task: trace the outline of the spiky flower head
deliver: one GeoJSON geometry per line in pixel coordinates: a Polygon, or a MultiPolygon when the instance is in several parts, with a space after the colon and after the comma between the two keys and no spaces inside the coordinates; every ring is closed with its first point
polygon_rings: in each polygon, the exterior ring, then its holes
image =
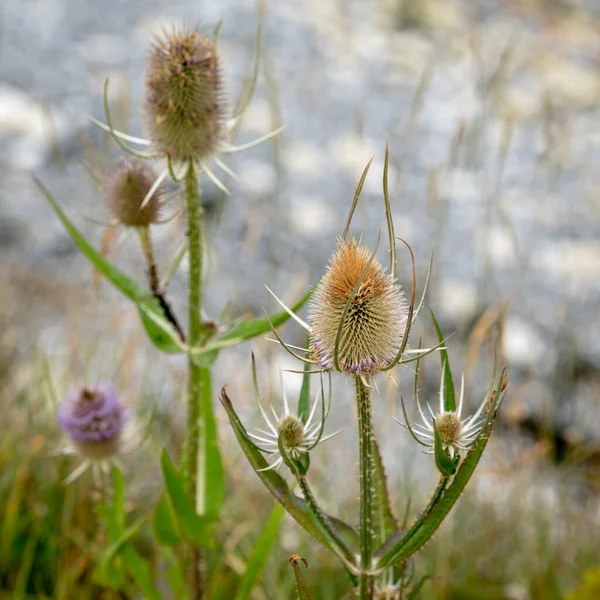
{"type": "Polygon", "coordinates": [[[434,420],[437,431],[443,445],[448,446],[456,444],[460,442],[463,427],[463,423],[457,413],[453,411],[448,411],[437,415],[434,420]]]}
{"type": "Polygon", "coordinates": [[[290,411],[289,403],[282,385],[283,407],[283,413],[279,415],[271,405],[270,409],[273,416],[269,416],[263,407],[256,385],[255,378],[255,392],[258,405],[267,429],[257,429],[257,433],[249,433],[250,437],[254,439],[257,446],[264,453],[276,456],[276,460],[263,470],[277,469],[285,460],[281,455],[279,443],[280,439],[286,453],[294,459],[299,459],[304,454],[308,453],[320,443],[329,439],[339,432],[323,436],[324,427],[328,412],[326,407],[322,383],[305,422],[298,416],[290,411]],[[322,410],[320,419],[315,418],[318,405],[321,404],[322,410]],[[319,404],[319,396],[321,396],[321,401],[319,404]]]}
{"type": "Polygon", "coordinates": [[[146,227],[158,221],[160,217],[161,205],[163,192],[159,185],[158,189],[152,190],[157,178],[151,166],[144,160],[130,156],[120,158],[111,171],[105,183],[104,192],[112,217],[119,223],[128,227],[146,227]],[[154,192],[149,196],[150,191],[154,192]]]}
{"type": "Polygon", "coordinates": [[[400,423],[410,429],[417,441],[423,445],[432,448],[427,453],[433,453],[435,446],[435,436],[437,432],[443,448],[453,459],[460,450],[468,450],[472,443],[477,439],[486,420],[482,413],[488,401],[487,395],[474,414],[467,418],[462,418],[465,388],[464,377],[461,377],[461,386],[458,407],[454,410],[446,410],[444,405],[445,391],[445,374],[447,366],[444,362],[440,383],[439,400],[439,410],[436,415],[427,402],[428,415],[423,411],[417,390],[416,396],[417,406],[422,422],[413,425],[400,423]]]}
{"type": "Polygon", "coordinates": [[[305,429],[303,423],[296,415],[290,414],[277,424],[276,428],[287,451],[290,452],[298,451],[302,446],[305,436],[305,429]]]}
{"type": "Polygon", "coordinates": [[[311,343],[317,358],[324,369],[335,367],[336,340],[339,369],[347,374],[368,374],[376,372],[392,363],[401,348],[408,309],[404,294],[400,286],[375,259],[371,260],[369,250],[352,236],[347,240],[341,238],[323,277],[316,288],[311,301],[309,320],[311,331],[311,343]],[[362,281],[355,294],[354,289],[362,277],[362,281]]]}
{"type": "Polygon", "coordinates": [[[146,93],[144,107],[151,141],[159,153],[179,162],[194,160],[200,161],[211,157],[217,151],[226,131],[224,124],[224,100],[221,88],[221,78],[215,41],[194,30],[184,32],[174,31],[159,38],[150,53],[146,73],[146,93]]]}
{"type": "Polygon", "coordinates": [[[63,403],[59,406],[57,419],[58,423],[66,432],[78,452],[88,459],[99,461],[108,460],[119,452],[122,432],[129,418],[127,410],[121,403],[112,385],[106,382],[101,382],[94,386],[83,386],[70,392],[63,403]]]}

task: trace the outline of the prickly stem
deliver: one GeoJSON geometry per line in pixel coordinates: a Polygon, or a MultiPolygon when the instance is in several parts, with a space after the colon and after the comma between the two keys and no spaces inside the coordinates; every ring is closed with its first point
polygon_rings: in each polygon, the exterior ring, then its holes
{"type": "Polygon", "coordinates": [[[359,577],[358,599],[363,600],[372,600],[374,591],[374,577],[368,574],[371,568],[374,538],[373,519],[373,499],[375,492],[374,486],[373,463],[374,431],[372,421],[371,392],[368,381],[364,381],[360,376],[356,376],[355,381],[358,418],[359,450],[360,494],[360,521],[359,526],[361,553],[361,573],[359,577]]]}

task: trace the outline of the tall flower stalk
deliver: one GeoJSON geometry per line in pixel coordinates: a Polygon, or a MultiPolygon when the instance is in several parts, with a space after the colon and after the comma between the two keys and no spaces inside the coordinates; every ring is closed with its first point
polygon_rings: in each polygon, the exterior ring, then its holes
{"type": "MultiPolygon", "coordinates": [[[[93,122],[108,133],[129,156],[121,158],[107,177],[104,191],[111,217],[110,226],[123,226],[136,232],[146,264],[150,292],[109,262],[81,233],[42,183],[37,183],[75,243],[101,274],[135,305],[150,340],[165,354],[187,354],[187,422],[179,473],[164,450],[160,461],[166,488],[153,516],[153,521],[170,523],[167,536],[160,527],[155,533],[158,542],[171,546],[180,542],[188,545],[186,564],[189,571],[189,597],[198,600],[208,597],[210,575],[207,571],[206,548],[214,544],[213,525],[224,501],[224,475],[217,437],[217,426],[212,408],[210,368],[222,349],[267,332],[273,322],[280,325],[291,316],[285,311],[265,319],[238,320],[234,325],[212,321],[209,328],[202,318],[204,233],[200,178],[203,174],[223,190],[229,191],[213,170],[213,164],[232,178],[236,176],[218,156],[248,149],[278,134],[279,130],[237,147],[228,138],[243,116],[255,89],[260,58],[260,29],[259,25],[254,72],[247,94],[239,103],[240,111],[229,120],[221,81],[220,60],[217,46],[218,28],[210,38],[193,28],[174,30],[159,37],[151,50],[146,71],[146,93],[143,105],[149,140],[114,129],[110,113],[107,81],[104,88],[105,123],[91,117],[93,122]],[[165,192],[164,182],[169,176],[181,188],[187,215],[187,250],[189,265],[187,329],[166,300],[166,283],[161,282],[152,241],[151,228],[159,225],[165,192]],[[167,165],[157,175],[152,163],[157,160],[167,165]]],[[[138,581],[146,597],[157,598],[160,594],[145,577],[138,581]]],[[[185,253],[178,253],[170,272],[179,266],[185,253]]],[[[139,564],[131,564],[133,579],[140,575],[139,564]]],[[[307,296],[298,302],[296,310],[308,300],[307,296]]]]}
{"type": "Polygon", "coordinates": [[[373,512],[374,480],[373,452],[375,441],[372,419],[372,406],[371,388],[368,381],[363,381],[360,376],[355,376],[355,389],[358,419],[359,454],[360,494],[360,516],[359,527],[361,555],[360,560],[361,568],[358,597],[362,600],[367,600],[373,597],[374,577],[369,574],[372,560],[374,539],[373,512]]]}
{"type": "MultiPolygon", "coordinates": [[[[204,238],[203,225],[203,213],[199,188],[195,173],[193,161],[190,160],[185,179],[185,192],[188,216],[189,260],[189,283],[188,292],[189,314],[189,347],[201,346],[202,338],[201,303],[202,295],[203,243],[204,238]]],[[[199,449],[204,443],[205,432],[201,424],[202,368],[196,364],[192,353],[188,351],[188,412],[185,445],[185,473],[187,493],[195,505],[198,514],[203,515],[205,511],[204,492],[206,485],[206,470],[203,464],[199,466],[199,449]]],[[[192,581],[191,586],[193,597],[199,600],[204,597],[206,568],[204,552],[200,547],[192,546],[192,581]]]]}
{"type": "MultiPolygon", "coordinates": [[[[446,342],[435,319],[439,342],[430,348],[409,349],[410,330],[423,306],[431,265],[427,275],[421,300],[416,304],[416,276],[412,248],[403,240],[411,256],[412,288],[408,301],[396,278],[396,241],[387,184],[388,152],[386,147],[383,180],[383,193],[390,251],[390,265],[387,271],[376,259],[377,246],[373,252],[349,233],[350,225],[370,164],[363,171],[344,229],[326,271],[313,292],[307,322],[273,294],[282,307],[308,332],[308,348],[287,345],[273,326],[273,333],[286,351],[304,363],[304,389],[312,373],[336,372],[353,381],[357,414],[360,495],[357,529],[324,512],[318,504],[308,481],[311,447],[293,456],[286,452],[283,431],[279,432],[279,447],[283,461],[300,485],[303,497],[297,497],[282,477],[269,466],[262,454],[264,449],[255,443],[238,418],[231,400],[223,388],[221,399],[242,449],[261,480],[294,519],[317,540],[339,557],[355,585],[355,596],[361,600],[415,598],[424,581],[410,583],[412,571],[407,561],[430,539],[456,502],[473,473],[489,438],[502,393],[507,385],[506,373],[492,381],[479,410],[465,426],[466,436],[460,434],[461,426],[450,428],[446,421],[459,418],[464,398],[464,384],[457,410],[446,342]],[[431,446],[440,475],[440,482],[425,508],[408,529],[401,528],[392,511],[392,500],[375,434],[373,414],[377,376],[414,361],[418,361],[437,351],[441,354],[440,415],[415,431],[407,421],[406,426],[418,444],[431,446]]],[[[305,412],[301,397],[297,408],[299,416],[305,412]]]]}

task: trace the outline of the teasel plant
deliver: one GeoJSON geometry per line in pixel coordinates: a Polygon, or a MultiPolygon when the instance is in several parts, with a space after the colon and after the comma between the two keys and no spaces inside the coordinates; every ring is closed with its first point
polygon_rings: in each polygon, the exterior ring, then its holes
{"type": "MultiPolygon", "coordinates": [[[[226,187],[212,169],[216,167],[235,180],[235,173],[220,159],[222,155],[249,149],[281,133],[279,128],[250,143],[235,145],[230,139],[241,121],[255,91],[260,65],[262,14],[258,27],[254,68],[249,82],[236,105],[236,114],[228,119],[228,104],[223,90],[218,43],[220,23],[210,37],[191,27],[166,31],[158,37],[148,56],[143,107],[148,139],[133,136],[114,128],[110,112],[107,81],[104,87],[105,123],[91,116],[92,122],[108,133],[125,154],[106,176],[102,191],[111,217],[110,225],[136,231],[147,269],[147,287],[138,283],[109,261],[81,232],[42,183],[35,180],[73,241],[102,276],[135,305],[150,341],[166,355],[187,354],[187,425],[178,470],[164,449],[161,460],[165,491],[152,518],[156,540],[165,546],[188,545],[186,568],[189,573],[189,598],[198,600],[207,597],[209,584],[205,549],[213,544],[213,528],[225,499],[225,475],[222,464],[212,403],[211,366],[222,350],[267,332],[274,325],[280,325],[292,316],[286,310],[266,318],[248,318],[230,323],[205,319],[202,304],[205,288],[204,257],[206,242],[204,231],[200,184],[203,175],[227,193],[226,187]],[[186,241],[169,268],[169,274],[178,269],[186,253],[189,261],[187,321],[175,314],[166,297],[168,278],[160,279],[152,238],[152,230],[164,223],[164,183],[169,176],[178,187],[187,219],[187,231],[181,232],[186,241]]],[[[149,569],[140,570],[139,556],[129,560],[122,554],[145,597],[161,598],[150,580],[149,569]]],[[[128,544],[118,544],[120,536],[133,536],[134,530],[114,528],[116,549],[128,544]]],[[[103,562],[103,572],[108,572],[119,552],[112,550],[103,562]]],[[[297,311],[308,299],[308,294],[293,307],[297,311]]],[[[116,474],[118,490],[123,488],[122,475],[116,474]]]]}
{"type": "MultiPolygon", "coordinates": [[[[309,314],[307,322],[277,299],[290,316],[308,332],[308,348],[292,347],[284,342],[273,323],[273,334],[284,349],[303,363],[303,383],[296,419],[289,420],[296,428],[296,440],[303,440],[308,421],[307,392],[311,376],[328,377],[336,372],[353,381],[357,411],[360,499],[358,529],[323,511],[309,482],[310,454],[315,445],[291,445],[286,427],[271,427],[267,437],[246,431],[224,387],[221,394],[221,400],[242,450],[258,476],[275,498],[296,521],[323,546],[337,555],[352,581],[356,597],[362,600],[416,598],[427,577],[414,582],[411,557],[424,546],[447,516],[472,476],[486,446],[507,382],[506,370],[492,380],[477,414],[463,421],[464,381],[457,409],[448,354],[440,327],[432,314],[439,342],[431,348],[409,349],[410,330],[423,307],[431,270],[431,260],[421,300],[416,305],[416,277],[413,250],[403,239],[411,257],[412,283],[409,300],[396,279],[396,239],[388,190],[388,149],[386,145],[383,175],[383,195],[389,243],[390,263],[387,272],[376,258],[377,245],[373,252],[349,233],[351,223],[372,159],[363,171],[341,236],[324,274],[315,287],[309,303],[309,314]],[[417,378],[419,361],[436,351],[442,358],[442,379],[439,393],[441,406],[439,414],[422,415],[424,422],[421,426],[404,423],[414,440],[434,454],[439,476],[433,495],[414,522],[400,524],[394,514],[383,463],[373,424],[372,406],[377,376],[382,373],[392,374],[396,367],[416,363],[417,378]],[[285,464],[301,493],[300,497],[278,471],[285,464]],[[277,460],[269,463],[269,454],[277,454],[277,460]]],[[[265,413],[255,384],[255,393],[261,412],[265,413]]],[[[329,412],[328,407],[322,414],[323,428],[329,412]]],[[[415,400],[422,414],[417,394],[415,400]]]]}

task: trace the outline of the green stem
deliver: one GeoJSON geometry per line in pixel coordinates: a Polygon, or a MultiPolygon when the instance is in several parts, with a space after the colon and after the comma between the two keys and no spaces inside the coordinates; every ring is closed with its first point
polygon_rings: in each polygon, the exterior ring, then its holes
{"type": "Polygon", "coordinates": [[[367,381],[363,381],[360,376],[356,376],[355,380],[358,415],[359,450],[360,490],[360,535],[361,557],[361,573],[359,577],[359,600],[372,600],[374,591],[374,577],[368,574],[371,569],[374,539],[373,518],[373,498],[374,494],[373,459],[374,433],[372,421],[371,390],[367,381]]]}
{"type": "MultiPolygon", "coordinates": [[[[203,226],[200,193],[193,163],[190,161],[185,180],[185,191],[188,215],[189,259],[189,348],[197,347],[201,344],[203,332],[201,318],[201,292],[203,263],[203,226]]],[[[191,352],[188,355],[188,416],[185,447],[185,471],[187,493],[201,515],[204,511],[204,496],[206,471],[203,467],[199,469],[198,458],[201,430],[200,420],[202,377],[202,368],[196,365],[191,352]]],[[[203,550],[197,547],[191,547],[191,599],[202,600],[205,595],[205,558],[203,550]]]]}

